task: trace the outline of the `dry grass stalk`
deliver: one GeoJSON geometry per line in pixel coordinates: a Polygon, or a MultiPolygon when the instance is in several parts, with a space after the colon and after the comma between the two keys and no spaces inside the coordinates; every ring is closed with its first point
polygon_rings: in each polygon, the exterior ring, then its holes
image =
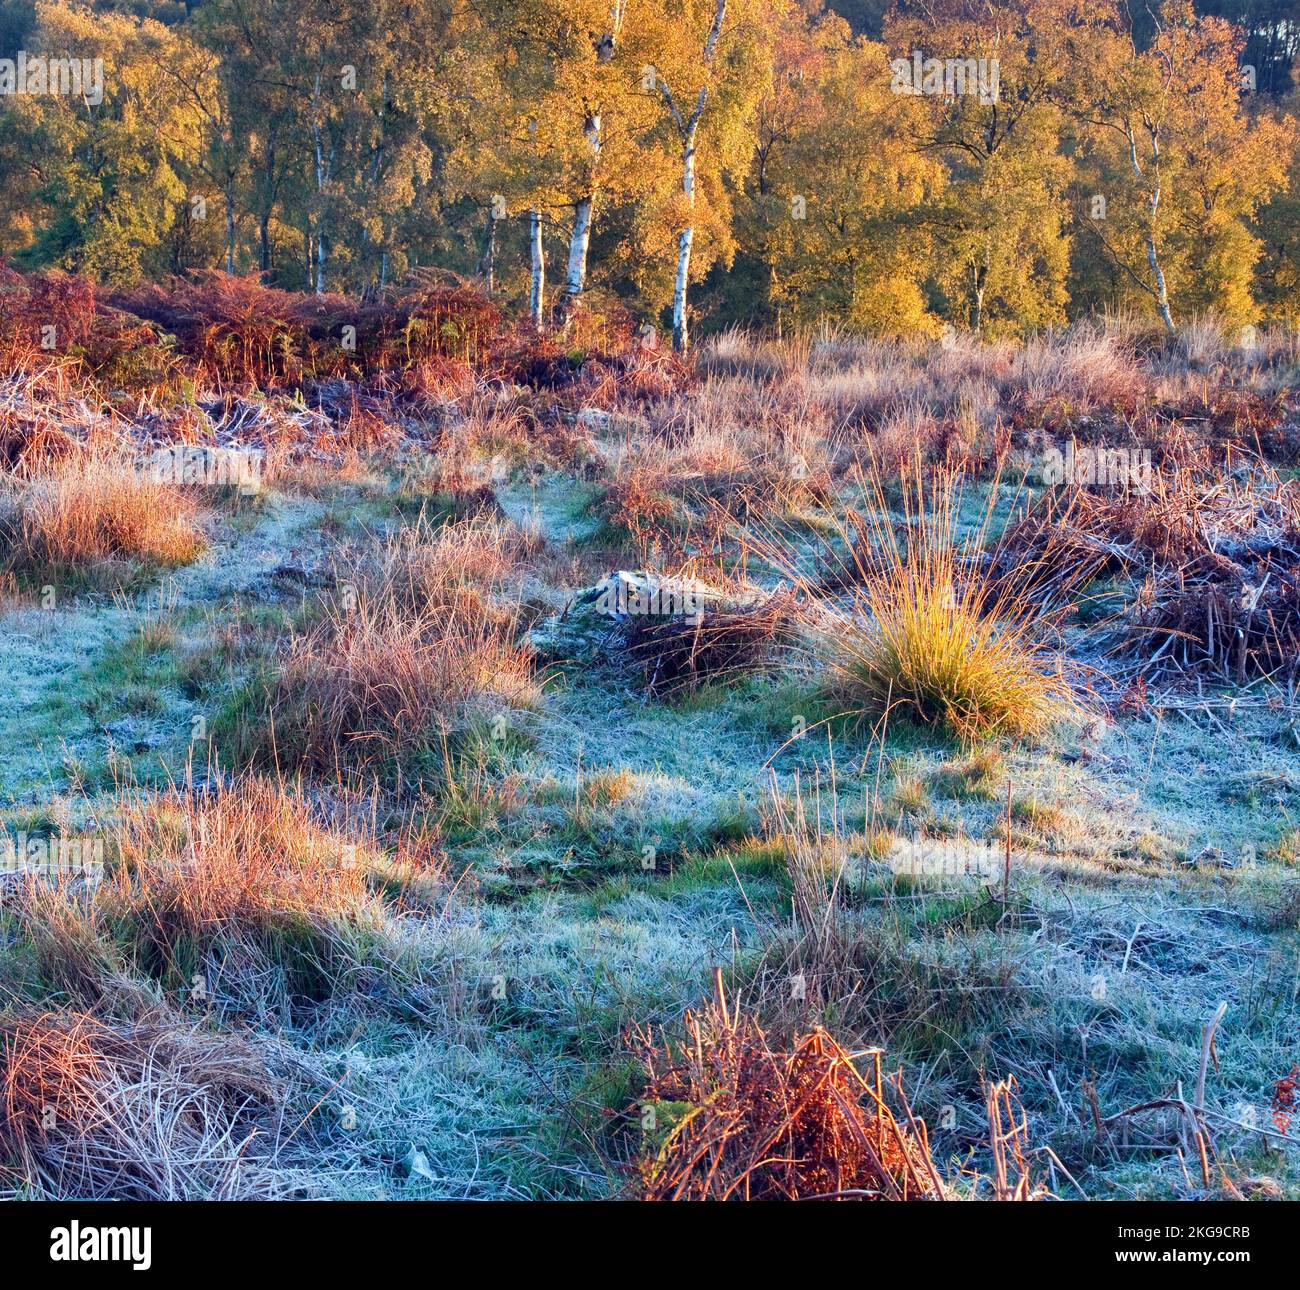
{"type": "MultiPolygon", "coordinates": [[[[793,805],[788,809],[774,774],[770,795],[772,817],[771,832],[784,843],[787,872],[790,877],[793,949],[788,971],[802,980],[806,996],[817,1006],[833,1003],[860,986],[852,929],[842,917],[842,891],[848,854],[823,832],[820,781],[814,786],[811,810],[805,799],[803,784],[796,773],[793,805]]],[[[839,808],[832,802],[832,813],[839,808]]]]}
{"type": "Polygon", "coordinates": [[[985,1091],[989,1130],[989,1142],[992,1161],[991,1184],[995,1201],[1027,1201],[1039,1199],[1046,1193],[1034,1179],[1029,1161],[1030,1151],[1027,1118],[1019,1100],[1014,1076],[1004,1080],[987,1084],[985,1091]]]}
{"type": "Polygon", "coordinates": [[[888,1106],[878,1052],[867,1077],[860,1072],[854,1058],[821,1028],[798,1040],[789,1051],[774,1050],[756,1021],[727,1002],[720,970],[715,975],[715,998],[706,1010],[685,1016],[686,1039],[675,1048],[665,1036],[659,1045],[648,1034],[637,1037],[648,1080],[644,1102],[656,1105],[656,1114],[682,1111],[643,1170],[644,1197],[655,1200],[941,1199],[946,1193],[930,1156],[926,1131],[908,1112],[901,1123],[888,1106]]]}

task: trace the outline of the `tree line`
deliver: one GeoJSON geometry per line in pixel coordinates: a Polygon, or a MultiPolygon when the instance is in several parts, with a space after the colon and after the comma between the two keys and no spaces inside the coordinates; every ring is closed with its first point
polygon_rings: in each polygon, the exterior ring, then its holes
{"type": "Polygon", "coordinates": [[[496,298],[530,311],[539,326],[559,326],[573,310],[618,300],[685,349],[694,325],[834,323],[877,333],[1017,335],[1096,310],[1133,310],[1170,330],[1204,312],[1237,326],[1300,313],[1299,20],[1276,0],[1167,1],[1135,22],[1118,0],[908,0],[835,12],[816,0],[206,0],[190,7],[0,0],[0,255],[21,268],[58,267],[117,284],[213,266],[298,290],[374,295],[423,266],[476,275],[496,298]],[[33,92],[19,82],[21,66],[67,58],[102,61],[102,94],[33,92]]]}

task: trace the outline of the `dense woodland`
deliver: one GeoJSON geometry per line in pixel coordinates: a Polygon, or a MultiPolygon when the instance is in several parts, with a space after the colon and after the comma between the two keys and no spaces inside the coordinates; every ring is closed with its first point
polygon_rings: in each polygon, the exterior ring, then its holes
{"type": "Polygon", "coordinates": [[[1290,0],[1171,0],[1134,18],[1113,0],[842,1],[834,12],[811,0],[426,0],[233,0],[74,6],[57,0],[2,0],[0,53],[103,59],[103,96],[0,94],[0,256],[19,269],[56,267],[118,285],[211,267],[256,274],[285,289],[372,295],[430,266],[481,279],[500,300],[551,326],[580,303],[597,310],[619,302],[644,326],[673,329],[675,340],[732,323],[789,328],[822,320],[870,333],[938,335],[947,326],[993,337],[1024,334],[1100,310],[1136,313],[1170,330],[1207,312],[1234,326],[1295,315],[1300,298],[1300,95],[1293,72],[1300,54],[1300,23],[1290,0]],[[940,78],[910,93],[892,59],[997,60],[997,95],[956,92],[940,78]]]}

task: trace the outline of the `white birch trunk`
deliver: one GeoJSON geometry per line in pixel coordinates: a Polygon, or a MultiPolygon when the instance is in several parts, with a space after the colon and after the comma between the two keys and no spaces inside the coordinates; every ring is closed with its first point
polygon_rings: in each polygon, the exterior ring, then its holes
{"type": "MultiPolygon", "coordinates": [[[[671,114],[683,137],[683,189],[688,209],[693,212],[696,192],[696,146],[699,124],[705,109],[709,92],[709,83],[707,78],[699,91],[694,109],[688,121],[684,120],[667,86],[661,82],[660,87],[671,114]]],[[[689,344],[688,325],[688,292],[690,263],[694,237],[693,219],[683,229],[679,237],[678,259],[673,299],[673,347],[676,352],[685,352],[689,344]]],[[[725,19],[728,0],[716,0],[715,14],[702,51],[702,62],[706,71],[711,68],[725,19]]]]}
{"type": "Polygon", "coordinates": [[[602,117],[597,113],[588,117],[584,127],[584,134],[592,154],[592,188],[576,202],[573,227],[571,232],[565,286],[564,313],[567,318],[579,302],[585,289],[590,239],[595,200],[594,175],[600,156],[602,144],[602,117]]]}
{"type": "Polygon", "coordinates": [[[480,264],[480,272],[484,280],[487,293],[490,297],[494,293],[495,283],[496,222],[493,210],[488,208],[484,238],[484,249],[480,264]]]}
{"type": "Polygon", "coordinates": [[[540,333],[543,325],[545,281],[545,267],[542,222],[540,212],[536,207],[530,211],[530,248],[531,270],[530,295],[530,313],[534,324],[540,333]]]}
{"type": "MultiPolygon", "coordinates": [[[[1169,335],[1177,335],[1169,303],[1167,285],[1156,242],[1156,223],[1162,192],[1160,165],[1161,158],[1158,128],[1148,121],[1146,127],[1151,143],[1151,165],[1154,177],[1149,204],[1149,213],[1146,246],[1147,257],[1154,284],[1152,290],[1162,322],[1169,335]]],[[[1140,181],[1145,179],[1144,170],[1138,158],[1135,132],[1130,122],[1127,127],[1131,167],[1140,181]]]]}
{"type": "MultiPolygon", "coordinates": [[[[313,99],[313,135],[315,168],[318,202],[322,207],[332,168],[333,150],[332,145],[327,159],[324,148],[324,142],[319,113],[322,76],[318,71],[315,80],[313,99]]],[[[317,215],[316,240],[315,295],[325,294],[325,276],[328,257],[328,240],[321,226],[323,218],[317,215]]]]}
{"type": "MultiPolygon", "coordinates": [[[[680,233],[673,303],[673,348],[678,352],[684,352],[688,346],[687,300],[690,264],[694,233],[694,224],[688,224],[680,233]]],[[[684,150],[683,163],[683,188],[689,205],[693,210],[695,194],[695,155],[694,130],[688,141],[684,150]]]]}
{"type": "Polygon", "coordinates": [[[573,227],[570,240],[565,286],[565,312],[570,313],[579,302],[584,291],[594,202],[590,195],[579,200],[576,205],[573,227]]]}

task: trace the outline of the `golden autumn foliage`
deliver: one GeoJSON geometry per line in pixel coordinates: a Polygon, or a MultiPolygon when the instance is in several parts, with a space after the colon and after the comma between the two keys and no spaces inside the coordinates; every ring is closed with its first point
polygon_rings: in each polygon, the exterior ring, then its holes
{"type": "Polygon", "coordinates": [[[1025,334],[1098,309],[1137,311],[1175,331],[1187,318],[1212,311],[1233,326],[1295,311],[1300,252],[1291,231],[1300,141],[1275,67],[1268,92],[1255,92],[1244,28],[1171,0],[1136,26],[1116,0],[897,0],[867,36],[819,0],[505,0],[489,9],[422,0],[404,6],[213,0],[171,24],[42,0],[29,30],[0,33],[38,56],[102,59],[103,96],[7,94],[0,102],[0,254],[23,267],[59,266],[118,283],[206,267],[262,272],[277,287],[376,294],[422,265],[479,275],[493,293],[574,339],[574,310],[620,299],[651,335],[669,327],[684,348],[693,322],[790,325],[827,320],[859,332],[937,335],[946,326],[993,336],[1025,334]]]}

